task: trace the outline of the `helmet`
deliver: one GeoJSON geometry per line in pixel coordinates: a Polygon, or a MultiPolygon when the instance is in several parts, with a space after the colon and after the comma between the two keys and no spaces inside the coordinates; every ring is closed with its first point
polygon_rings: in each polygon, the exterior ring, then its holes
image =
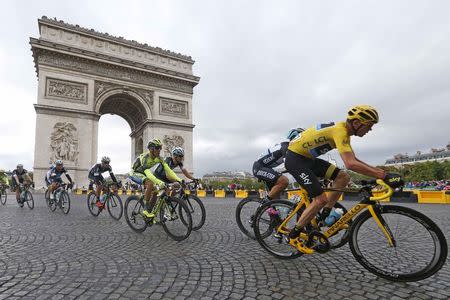
{"type": "Polygon", "coordinates": [[[300,128],[295,128],[290,130],[287,135],[287,139],[290,141],[297,137],[300,133],[304,131],[304,129],[299,127],[300,128]]]}
{"type": "Polygon", "coordinates": [[[63,165],[63,161],[59,159],[55,161],[55,165],[63,165]]]}
{"type": "Polygon", "coordinates": [[[101,160],[102,163],[109,164],[110,162],[110,158],[107,156],[103,156],[101,160]]]}
{"type": "Polygon", "coordinates": [[[182,157],[184,156],[184,151],[182,147],[174,147],[171,152],[173,154],[171,155],[182,157]]]}
{"type": "Polygon", "coordinates": [[[155,139],[150,140],[147,145],[147,149],[156,148],[157,148],[161,149],[162,147],[162,143],[160,139],[153,138],[155,139]]]}
{"type": "Polygon", "coordinates": [[[368,105],[359,105],[352,107],[348,112],[347,120],[359,119],[362,123],[367,123],[371,122],[374,123],[378,123],[379,119],[376,109],[368,105]]]}
{"type": "Polygon", "coordinates": [[[18,164],[17,167],[17,169],[22,169],[23,167],[23,165],[22,164],[18,164]]]}

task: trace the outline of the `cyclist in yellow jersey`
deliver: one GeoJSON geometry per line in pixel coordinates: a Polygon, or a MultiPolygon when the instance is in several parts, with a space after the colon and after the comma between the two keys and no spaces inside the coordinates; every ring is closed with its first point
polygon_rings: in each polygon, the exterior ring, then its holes
{"type": "Polygon", "coordinates": [[[340,192],[333,192],[327,197],[320,184],[318,177],[333,180],[333,188],[343,188],[349,183],[350,177],[345,171],[341,170],[332,164],[318,157],[335,148],[338,150],[346,168],[355,172],[379,179],[382,179],[393,188],[400,186],[403,182],[399,174],[387,173],[383,170],[369,165],[356,158],[350,143],[350,136],[364,137],[379,120],[377,111],[369,105],[359,105],[352,108],[348,112],[347,120],[343,122],[319,124],[304,131],[296,138],[290,142],[286,155],[285,164],[286,169],[307,192],[312,201],[311,205],[307,207],[298,220],[295,227],[290,233],[290,238],[296,238],[302,230],[323,207],[320,219],[324,220],[330,213],[332,208],[340,196],[340,192]]]}
{"type": "Polygon", "coordinates": [[[140,185],[144,184],[145,190],[144,195],[145,209],[143,213],[146,217],[151,218],[156,216],[151,212],[156,201],[156,191],[165,188],[165,183],[154,175],[155,170],[162,164],[168,179],[172,182],[182,182],[182,181],[160,156],[160,152],[162,148],[162,142],[158,139],[153,139],[147,143],[147,148],[149,151],[138,156],[133,164],[132,169],[129,175],[131,180],[140,185]]]}

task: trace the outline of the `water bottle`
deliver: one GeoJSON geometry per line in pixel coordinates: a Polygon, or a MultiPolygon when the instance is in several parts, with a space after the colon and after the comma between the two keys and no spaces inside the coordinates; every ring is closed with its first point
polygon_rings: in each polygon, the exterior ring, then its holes
{"type": "Polygon", "coordinates": [[[105,195],[103,194],[101,195],[100,196],[100,202],[103,203],[105,199],[105,195]]]}
{"type": "Polygon", "coordinates": [[[25,191],[22,191],[20,197],[21,200],[25,200],[25,191]]]}
{"type": "Polygon", "coordinates": [[[279,214],[281,219],[285,219],[289,214],[290,210],[290,208],[285,206],[281,206],[283,207],[278,207],[279,214]]]}
{"type": "Polygon", "coordinates": [[[343,210],[340,208],[336,208],[338,209],[333,209],[329,216],[325,219],[325,222],[327,226],[329,226],[333,225],[336,221],[340,219],[343,214],[343,210]]]}

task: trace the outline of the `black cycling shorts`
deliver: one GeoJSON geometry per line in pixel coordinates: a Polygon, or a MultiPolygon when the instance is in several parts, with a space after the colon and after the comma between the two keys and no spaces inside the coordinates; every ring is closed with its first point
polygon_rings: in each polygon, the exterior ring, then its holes
{"type": "Polygon", "coordinates": [[[258,161],[253,164],[253,175],[257,178],[266,183],[267,186],[270,191],[274,185],[275,185],[277,181],[282,175],[282,174],[270,168],[264,166],[260,163],[258,161]]]}
{"type": "Polygon", "coordinates": [[[291,151],[287,150],[285,161],[285,166],[287,170],[303,188],[307,191],[310,198],[316,197],[322,194],[323,190],[319,181],[318,177],[333,180],[337,177],[340,169],[334,165],[324,160],[318,158],[312,159],[301,155],[291,151]]]}
{"type": "Polygon", "coordinates": [[[102,175],[96,176],[89,174],[88,177],[90,180],[94,182],[94,184],[99,185],[103,185],[105,182],[105,180],[103,176],[102,175]]]}

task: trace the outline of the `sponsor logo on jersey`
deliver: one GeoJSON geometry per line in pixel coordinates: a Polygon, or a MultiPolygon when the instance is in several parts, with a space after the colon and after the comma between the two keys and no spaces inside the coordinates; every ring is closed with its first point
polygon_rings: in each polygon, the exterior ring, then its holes
{"type": "Polygon", "coordinates": [[[275,177],[275,175],[271,173],[265,171],[259,170],[256,174],[257,176],[261,176],[269,179],[274,179],[275,177]]]}
{"type": "Polygon", "coordinates": [[[306,173],[301,173],[300,176],[301,179],[302,177],[303,182],[305,185],[309,185],[312,184],[311,180],[309,179],[309,175],[305,174],[306,173]]]}

